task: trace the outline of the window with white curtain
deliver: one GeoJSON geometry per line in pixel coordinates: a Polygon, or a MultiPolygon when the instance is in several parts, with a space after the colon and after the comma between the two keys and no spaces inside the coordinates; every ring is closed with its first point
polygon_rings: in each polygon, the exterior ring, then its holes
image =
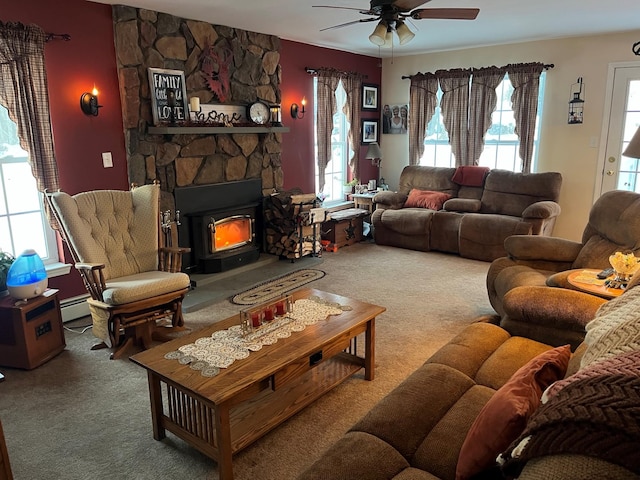
{"type": "MultiPolygon", "coordinates": [[[[513,88],[507,74],[503,80],[496,89],[497,95],[497,101],[496,108],[492,115],[492,125],[486,133],[484,149],[479,159],[479,165],[488,167],[492,169],[503,169],[518,172],[522,172],[522,162],[518,155],[519,141],[515,131],[515,121],[511,103],[513,88]]],[[[449,141],[448,134],[444,126],[440,105],[442,92],[438,86],[438,105],[432,118],[428,124],[424,143],[425,149],[420,161],[420,165],[444,167],[456,167],[455,161],[449,141]]],[[[536,128],[532,166],[532,171],[535,171],[539,138],[539,126],[542,113],[542,100],[544,96],[544,88],[546,75],[544,71],[540,76],[540,81],[538,99],[538,108],[536,120],[536,128]]]]}
{"type": "MultiPolygon", "coordinates": [[[[314,175],[316,192],[324,194],[325,199],[323,204],[326,206],[344,201],[345,197],[343,190],[344,185],[347,183],[348,176],[349,160],[355,154],[349,145],[348,136],[350,125],[343,110],[346,100],[346,94],[342,82],[339,83],[335,93],[336,98],[337,112],[333,117],[333,129],[331,135],[331,158],[326,167],[325,174],[325,184],[323,192],[319,192],[319,173],[317,165],[317,129],[314,128],[315,173],[314,175]]],[[[317,78],[314,78],[314,110],[317,103],[317,78]]],[[[314,120],[316,115],[314,111],[314,120]]]]}
{"type": "Polygon", "coordinates": [[[57,247],[55,234],[49,225],[44,212],[42,201],[42,195],[38,192],[28,159],[28,153],[20,147],[16,125],[9,117],[7,109],[0,105],[0,249],[17,256],[27,249],[34,249],[42,259],[44,263],[53,263],[58,261],[57,247]]]}

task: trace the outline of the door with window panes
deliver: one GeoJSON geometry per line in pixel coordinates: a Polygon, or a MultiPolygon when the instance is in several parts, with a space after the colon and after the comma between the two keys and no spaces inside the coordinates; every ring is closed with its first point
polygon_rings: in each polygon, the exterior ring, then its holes
{"type": "Polygon", "coordinates": [[[596,191],[596,197],[610,190],[626,190],[640,193],[640,160],[621,155],[634,134],[640,126],[640,62],[635,62],[631,64],[613,66],[610,75],[609,87],[611,94],[610,112],[606,130],[604,155],[599,159],[599,173],[601,177],[600,192],[596,191]]]}

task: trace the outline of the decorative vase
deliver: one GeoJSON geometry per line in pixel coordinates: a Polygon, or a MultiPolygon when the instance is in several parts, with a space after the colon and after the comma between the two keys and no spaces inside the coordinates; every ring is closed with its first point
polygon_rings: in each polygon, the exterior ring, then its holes
{"type": "Polygon", "coordinates": [[[625,289],[634,273],[637,271],[640,266],[638,259],[633,253],[625,254],[617,252],[609,257],[609,261],[615,272],[614,278],[606,282],[607,287],[625,289]]]}

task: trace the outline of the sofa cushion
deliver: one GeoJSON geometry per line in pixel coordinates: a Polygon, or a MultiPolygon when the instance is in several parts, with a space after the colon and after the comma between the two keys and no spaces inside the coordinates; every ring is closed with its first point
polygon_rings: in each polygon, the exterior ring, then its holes
{"type": "Polygon", "coordinates": [[[411,165],[404,167],[399,180],[399,193],[408,194],[412,188],[424,190],[442,191],[456,197],[460,186],[451,180],[456,168],[449,168],[411,165]]]}
{"type": "Polygon", "coordinates": [[[485,186],[482,198],[482,212],[491,213],[520,217],[525,208],[538,201],[558,201],[562,180],[561,174],[557,172],[534,173],[526,174],[497,169],[490,172],[485,181],[485,186]]]}
{"type": "Polygon", "coordinates": [[[425,208],[433,210],[441,210],[445,201],[450,200],[451,195],[443,192],[415,189],[414,187],[410,192],[403,208],[425,208]]]}
{"type": "Polygon", "coordinates": [[[481,208],[481,202],[479,199],[461,198],[452,198],[447,200],[443,206],[446,210],[454,212],[467,212],[472,213],[479,212],[481,208]]]}
{"type": "Polygon", "coordinates": [[[477,417],[467,435],[460,452],[456,472],[456,480],[465,480],[482,471],[493,466],[496,458],[525,428],[527,420],[538,407],[542,393],[549,385],[563,377],[566,371],[571,353],[568,345],[543,352],[518,370],[496,393],[487,403],[477,417]]]}
{"type": "Polygon", "coordinates": [[[557,455],[550,455],[533,459],[527,463],[518,480],[583,480],[587,479],[630,480],[637,480],[639,477],[632,472],[622,467],[600,459],[584,455],[568,454],[561,454],[557,455]]]}

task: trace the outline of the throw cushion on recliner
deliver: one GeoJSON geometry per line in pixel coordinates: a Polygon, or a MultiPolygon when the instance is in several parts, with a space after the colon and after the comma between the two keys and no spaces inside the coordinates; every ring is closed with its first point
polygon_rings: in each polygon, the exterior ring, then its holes
{"type": "Polygon", "coordinates": [[[452,195],[442,192],[426,190],[412,189],[409,194],[403,208],[427,208],[433,210],[441,210],[445,201],[450,199],[452,195]]]}

